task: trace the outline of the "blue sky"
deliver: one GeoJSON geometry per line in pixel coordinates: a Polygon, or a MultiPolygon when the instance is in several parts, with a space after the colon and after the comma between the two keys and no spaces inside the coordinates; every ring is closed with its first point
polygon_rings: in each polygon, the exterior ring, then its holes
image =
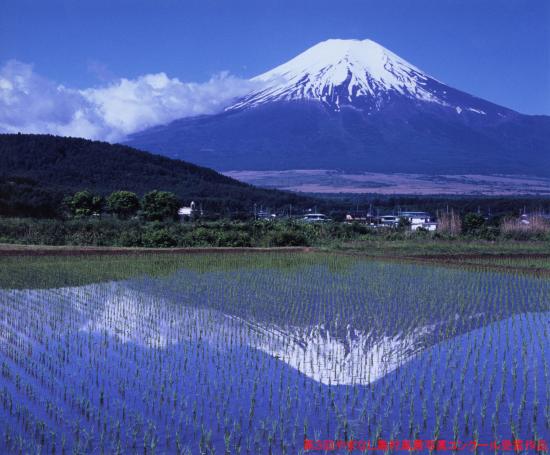
{"type": "Polygon", "coordinates": [[[546,0],[274,0],[39,0],[3,0],[0,18],[0,66],[9,61],[31,66],[10,67],[6,74],[19,74],[24,71],[40,78],[39,87],[49,82],[80,90],[104,86],[122,78],[133,80],[145,75],[161,73],[186,83],[204,83],[220,72],[227,71],[235,78],[248,78],[278,65],[318,42],[330,38],[368,38],[373,39],[447,84],[502,105],[530,114],[550,114],[550,2],[546,0]]]}

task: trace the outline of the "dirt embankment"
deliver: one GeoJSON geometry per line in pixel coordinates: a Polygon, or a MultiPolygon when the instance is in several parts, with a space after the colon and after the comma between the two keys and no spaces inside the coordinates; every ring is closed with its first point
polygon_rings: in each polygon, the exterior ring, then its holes
{"type": "Polygon", "coordinates": [[[550,253],[507,253],[503,254],[491,253],[439,253],[415,255],[407,254],[375,255],[369,255],[362,252],[347,252],[338,252],[341,254],[387,261],[393,261],[406,262],[425,265],[433,265],[446,266],[456,268],[467,268],[480,270],[499,271],[510,273],[524,273],[533,274],[539,276],[550,277],[550,268],[528,267],[517,265],[507,265],[491,262],[491,260],[518,260],[531,259],[535,260],[546,259],[550,260],[550,253]]]}
{"type": "Polygon", "coordinates": [[[405,256],[406,257],[430,260],[428,259],[443,260],[450,259],[456,261],[478,260],[495,259],[503,260],[510,259],[546,259],[550,258],[550,253],[507,253],[503,254],[499,253],[451,253],[447,254],[443,253],[436,253],[432,254],[417,255],[405,256]]]}
{"type": "Polygon", "coordinates": [[[45,246],[23,245],[0,245],[0,257],[5,256],[69,256],[92,255],[133,255],[156,254],[193,254],[216,253],[258,253],[281,252],[310,252],[314,250],[309,247],[286,247],[268,248],[240,247],[234,248],[230,247],[186,248],[139,248],[105,247],[65,246],[45,246]]]}

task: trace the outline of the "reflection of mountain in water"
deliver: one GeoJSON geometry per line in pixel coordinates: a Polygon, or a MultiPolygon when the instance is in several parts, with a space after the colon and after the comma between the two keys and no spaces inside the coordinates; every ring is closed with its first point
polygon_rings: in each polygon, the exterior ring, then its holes
{"type": "MultiPolygon", "coordinates": [[[[10,291],[10,299],[56,305],[66,304],[70,310],[63,313],[67,322],[74,323],[76,329],[113,337],[124,343],[129,342],[155,349],[161,349],[183,342],[205,342],[222,350],[231,347],[247,346],[259,350],[284,362],[310,378],[325,384],[365,384],[376,380],[406,362],[422,349],[422,338],[430,329],[420,329],[410,334],[391,337],[386,336],[376,337],[371,333],[353,329],[349,324],[345,329],[345,336],[335,334],[341,330],[327,328],[322,325],[307,327],[280,327],[275,324],[247,321],[240,317],[224,314],[216,310],[181,305],[127,288],[124,284],[109,283],[97,285],[39,291],[35,290],[10,291]]],[[[29,319],[20,313],[20,320],[29,319]]]]}
{"type": "MultiPolygon", "coordinates": [[[[32,305],[58,305],[65,309],[62,318],[74,325],[74,329],[112,336],[123,342],[129,342],[156,349],[161,349],[184,342],[207,343],[215,349],[252,348],[278,359],[310,378],[325,384],[368,384],[395,370],[431,346],[517,313],[544,310],[550,291],[549,282],[532,278],[489,273],[483,274],[437,268],[361,262],[340,274],[320,266],[306,267],[287,274],[271,270],[244,270],[201,274],[182,269],[171,277],[160,279],[146,278],[119,283],[110,283],[42,291],[7,291],[11,299],[27,302],[16,310],[32,312],[32,305]],[[382,285],[388,276],[393,276],[392,287],[382,285]]],[[[22,322],[33,316],[20,314],[22,322]]]]}
{"type": "MultiPolygon", "coordinates": [[[[232,343],[236,343],[257,349],[282,361],[310,378],[325,384],[367,384],[394,370],[415,355],[422,347],[421,339],[430,329],[420,329],[410,334],[392,337],[384,336],[376,338],[372,334],[357,330],[348,325],[345,329],[345,336],[336,336],[334,331],[321,325],[309,327],[280,327],[275,325],[249,321],[214,310],[178,305],[148,296],[116,284],[97,286],[110,288],[100,307],[100,311],[89,315],[90,319],[82,326],[82,330],[108,334],[125,342],[132,342],[159,349],[184,341],[197,342],[201,340],[224,349],[232,343]]],[[[79,288],[62,289],[63,294],[72,300],[83,291],[79,288]]],[[[105,295],[105,288],[98,293],[105,295]]]]}
{"type": "MultiPolygon", "coordinates": [[[[272,323],[250,320],[211,309],[179,304],[131,289],[122,284],[110,283],[79,288],[68,288],[42,293],[54,293],[55,297],[74,302],[76,310],[84,312],[81,330],[107,334],[124,342],[130,342],[153,348],[163,348],[183,342],[206,342],[223,350],[231,346],[246,346],[259,350],[284,362],[308,377],[324,384],[367,384],[384,376],[410,360],[425,349],[436,343],[435,331],[441,333],[446,326],[457,321],[420,327],[408,332],[391,335],[359,330],[350,325],[327,327],[321,324],[309,326],[279,326],[272,323]],[[82,296],[86,296],[87,302],[82,302],[82,296]]],[[[481,325],[481,318],[471,318],[469,322],[460,324],[460,332],[454,324],[454,336],[481,325]]]]}
{"type": "Polygon", "coordinates": [[[375,339],[371,334],[356,330],[349,326],[346,329],[347,333],[345,337],[338,337],[328,329],[321,325],[308,328],[294,327],[282,329],[272,325],[264,326],[240,320],[242,324],[248,325],[254,335],[250,337],[252,346],[285,362],[310,378],[325,384],[367,384],[394,370],[409,360],[422,349],[421,336],[429,329],[422,329],[407,335],[392,337],[383,336],[375,339]]]}

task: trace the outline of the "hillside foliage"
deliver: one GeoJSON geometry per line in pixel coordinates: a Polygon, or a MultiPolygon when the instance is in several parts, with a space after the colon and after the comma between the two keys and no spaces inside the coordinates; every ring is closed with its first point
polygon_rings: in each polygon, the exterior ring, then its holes
{"type": "Polygon", "coordinates": [[[11,216],[56,217],[60,215],[58,209],[64,197],[85,190],[103,197],[120,190],[135,192],[140,197],[153,190],[173,192],[183,204],[188,204],[193,200],[202,204],[206,211],[225,215],[229,212],[244,211],[252,213],[254,204],[266,206],[274,210],[290,204],[298,208],[314,205],[314,199],[287,192],[257,188],[222,175],[210,169],[136,150],[126,146],[82,139],[42,135],[19,134],[15,135],[1,134],[0,142],[0,215],[11,216]]]}

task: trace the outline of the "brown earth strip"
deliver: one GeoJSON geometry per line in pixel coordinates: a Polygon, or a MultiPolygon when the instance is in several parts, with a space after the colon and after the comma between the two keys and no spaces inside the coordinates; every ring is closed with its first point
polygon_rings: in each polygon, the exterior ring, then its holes
{"type": "Polygon", "coordinates": [[[394,262],[398,261],[426,265],[448,266],[454,268],[466,268],[485,271],[499,271],[509,273],[516,273],[529,274],[544,277],[550,277],[550,269],[522,267],[488,263],[473,262],[469,262],[468,259],[550,259],[550,254],[544,253],[514,253],[504,254],[488,253],[484,254],[480,253],[472,254],[465,253],[451,254],[445,254],[439,253],[431,255],[370,255],[358,252],[346,252],[337,252],[341,254],[376,260],[380,260],[394,262]]]}
{"type": "Polygon", "coordinates": [[[184,248],[134,248],[112,247],[94,247],[72,246],[45,246],[23,245],[0,245],[0,257],[4,256],[68,256],[91,255],[132,255],[155,254],[194,254],[217,253],[242,253],[299,252],[310,252],[314,249],[307,247],[288,247],[266,248],[240,247],[236,248],[232,247],[184,248]]]}
{"type": "MultiPolygon", "coordinates": [[[[523,273],[532,274],[538,276],[546,277],[550,276],[550,269],[542,268],[521,267],[487,263],[470,262],[452,258],[442,259],[444,258],[427,258],[403,257],[402,260],[419,263],[419,264],[447,266],[456,268],[461,267],[479,270],[498,271],[509,273],[523,273]]],[[[513,260],[514,256],[505,256],[507,255],[498,257],[505,259],[509,258],[513,260]]]]}
{"type": "Polygon", "coordinates": [[[546,259],[550,258],[550,253],[509,253],[505,254],[495,253],[453,253],[449,254],[441,253],[433,253],[435,254],[412,255],[402,257],[408,257],[422,259],[444,259],[442,260],[450,259],[455,260],[482,259],[546,259]]]}

